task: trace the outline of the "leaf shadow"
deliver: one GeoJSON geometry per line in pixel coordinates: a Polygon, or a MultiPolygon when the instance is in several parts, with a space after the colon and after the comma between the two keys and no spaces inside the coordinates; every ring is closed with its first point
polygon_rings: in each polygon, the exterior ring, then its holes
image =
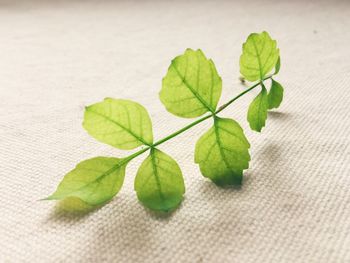
{"type": "Polygon", "coordinates": [[[89,205],[78,198],[74,197],[70,197],[63,200],[58,201],[53,208],[46,221],[51,221],[65,223],[68,221],[73,221],[77,222],[83,219],[92,214],[101,208],[104,204],[97,206],[93,206],[89,205]]]}
{"type": "MultiPolygon", "coordinates": [[[[258,162],[264,162],[263,167],[270,167],[269,172],[262,170],[257,166],[253,169],[249,169],[244,173],[242,186],[239,188],[235,187],[225,188],[219,187],[210,181],[201,179],[201,183],[199,187],[200,198],[205,199],[209,208],[216,210],[216,215],[212,218],[211,225],[237,225],[238,227],[226,232],[222,232],[221,240],[225,240],[225,236],[229,235],[232,240],[233,236],[246,236],[253,235],[252,229],[247,221],[251,220],[252,225],[256,218],[260,218],[260,214],[253,217],[247,216],[247,213],[253,209],[261,209],[261,207],[269,207],[268,214],[279,214],[283,215],[297,223],[299,219],[298,214],[294,211],[301,211],[299,207],[312,207],[312,203],[298,191],[293,190],[293,187],[286,186],[295,183],[291,178],[294,171],[289,162],[284,158],[282,146],[276,142],[272,142],[262,146],[260,150],[256,152],[256,158],[258,162]],[[220,208],[224,201],[224,209],[220,208]],[[289,175],[284,172],[287,168],[289,175]],[[252,200],[252,196],[258,199],[252,200]],[[286,187],[280,188],[281,184],[286,187]],[[259,192],[257,194],[257,188],[259,188],[259,192]]],[[[261,216],[265,221],[268,215],[263,214],[261,216]]],[[[282,216],[280,221],[285,221],[282,216]]]]}
{"type": "MultiPolygon", "coordinates": [[[[186,221],[180,216],[180,222],[187,223],[180,226],[177,220],[174,225],[171,220],[182,211],[182,205],[189,205],[185,198],[178,208],[167,213],[161,212],[154,212],[141,206],[134,196],[119,199],[118,197],[111,201],[107,208],[99,210],[97,215],[93,215],[93,219],[82,223],[89,223],[94,226],[85,228],[84,236],[87,248],[84,253],[79,254],[79,261],[97,261],[102,259],[97,257],[103,252],[105,261],[116,261],[115,254],[121,254],[132,261],[142,258],[146,261],[151,259],[150,251],[154,250],[155,244],[159,245],[157,253],[166,253],[167,245],[157,242],[160,235],[174,238],[174,229],[185,228],[185,231],[179,232],[185,240],[196,233],[202,241],[216,238],[215,242],[221,242],[225,245],[225,240],[229,240],[233,243],[238,242],[243,238],[248,238],[252,242],[259,242],[262,240],[251,238],[254,234],[254,225],[258,219],[267,217],[266,213],[259,216],[251,217],[247,216],[247,211],[270,202],[269,210],[280,211],[284,215],[289,215],[297,223],[296,214],[291,214],[293,210],[298,209],[297,205],[287,203],[283,200],[278,198],[283,192],[276,192],[275,187],[264,186],[267,198],[254,203],[250,201],[250,192],[257,189],[251,186],[258,183],[257,176],[262,180],[269,180],[270,177],[259,170],[248,170],[243,177],[243,184],[239,187],[219,187],[207,179],[199,177],[198,182],[199,198],[203,198],[205,206],[194,212],[188,212],[186,221]],[[240,206],[226,205],[224,210],[219,206],[223,202],[232,202],[232,199],[238,199],[240,206]],[[205,219],[209,209],[215,211],[215,216],[205,219]],[[202,223],[198,223],[198,218],[204,218],[202,223]],[[220,237],[216,233],[223,229],[227,231],[221,231],[220,237]],[[219,193],[220,199],[215,198],[219,193]],[[205,233],[202,237],[199,233],[205,233]]],[[[267,143],[256,154],[259,159],[265,160],[269,166],[281,159],[281,146],[276,143],[267,143]]],[[[77,222],[96,212],[99,208],[81,213],[73,222],[77,222]]],[[[268,183],[272,186],[278,185],[280,180],[286,180],[282,177],[276,176],[268,183]]],[[[72,221],[67,224],[63,225],[63,229],[71,228],[72,221]]],[[[301,195],[299,204],[305,205],[301,195]]],[[[58,210],[61,214],[63,210],[58,210]]],[[[69,218],[72,213],[68,213],[69,218]]]]}
{"type": "Polygon", "coordinates": [[[276,143],[270,143],[263,147],[259,153],[258,151],[259,158],[260,160],[264,160],[267,164],[267,165],[271,166],[277,162],[281,157],[281,152],[280,145],[279,145],[276,143]]]}
{"type": "Polygon", "coordinates": [[[242,185],[221,186],[217,185],[210,180],[205,178],[200,178],[200,183],[198,191],[202,194],[202,199],[207,199],[209,203],[210,202],[214,199],[213,198],[214,193],[220,192],[221,194],[228,195],[237,194],[245,189],[245,181],[249,179],[250,178],[244,178],[247,176],[243,176],[243,181],[242,185]]]}
{"type": "Polygon", "coordinates": [[[275,111],[268,111],[268,118],[274,119],[278,120],[276,119],[283,120],[289,120],[292,116],[293,115],[287,112],[275,111]]]}
{"type": "MultiPolygon", "coordinates": [[[[145,207],[144,208],[145,212],[151,217],[154,219],[159,220],[164,220],[169,221],[176,213],[182,206],[183,200],[180,205],[168,211],[156,211],[149,209],[145,207]]],[[[141,203],[140,205],[142,205],[141,203]]]]}
{"type": "MultiPolygon", "coordinates": [[[[129,199],[122,204],[111,203],[111,205],[108,209],[109,218],[105,218],[106,215],[99,217],[95,223],[100,225],[93,229],[91,235],[94,242],[90,242],[90,246],[86,253],[81,255],[80,261],[84,262],[92,259],[96,259],[96,254],[99,254],[98,251],[108,251],[107,255],[111,255],[116,251],[120,251],[117,253],[122,253],[121,248],[127,248],[127,250],[122,252],[128,256],[128,261],[133,261],[134,256],[138,254],[137,258],[143,258],[147,261],[148,254],[154,244],[154,240],[157,233],[164,231],[163,229],[180,210],[181,205],[175,209],[169,212],[161,212],[153,211],[143,206],[137,201],[133,202],[129,199]],[[114,238],[115,242],[106,243],[105,240],[112,238],[110,233],[117,233],[114,238]]],[[[105,261],[114,261],[107,256],[105,261]]]]}

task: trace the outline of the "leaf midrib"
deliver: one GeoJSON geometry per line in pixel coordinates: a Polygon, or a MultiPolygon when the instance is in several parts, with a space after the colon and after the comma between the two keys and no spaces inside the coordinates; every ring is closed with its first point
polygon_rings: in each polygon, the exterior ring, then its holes
{"type": "MultiPolygon", "coordinates": [[[[119,169],[130,160],[126,159],[122,159],[120,162],[115,165],[114,165],[109,169],[93,180],[82,186],[72,191],[71,193],[65,194],[62,196],[60,197],[74,196],[74,194],[91,185],[95,183],[100,183],[101,180],[105,177],[111,174],[119,169]]],[[[79,168],[83,170],[86,168],[79,168]]],[[[78,167],[75,169],[79,169],[78,167]]],[[[54,197],[54,194],[53,195],[54,197]]]]}
{"type": "Polygon", "coordinates": [[[263,75],[261,62],[260,53],[258,51],[254,37],[252,39],[253,44],[256,54],[256,55],[258,62],[259,67],[260,79],[261,80],[263,79],[263,75]]]}
{"type": "Polygon", "coordinates": [[[94,111],[88,108],[85,110],[91,113],[95,114],[102,117],[107,120],[117,125],[134,137],[136,139],[142,143],[146,145],[150,145],[149,143],[144,140],[139,136],[137,135],[132,131],[123,125],[116,121],[112,119],[107,116],[100,113],[94,111]]]}
{"type": "Polygon", "coordinates": [[[218,120],[214,119],[214,125],[215,135],[217,140],[216,140],[218,144],[220,153],[222,157],[226,167],[230,170],[232,171],[232,169],[227,160],[226,161],[226,156],[223,150],[222,144],[220,139],[219,130],[220,127],[218,127],[217,121],[218,120]]]}
{"type": "Polygon", "coordinates": [[[150,154],[152,167],[154,174],[157,186],[159,191],[159,195],[163,203],[165,202],[165,198],[163,193],[162,190],[161,184],[159,179],[157,167],[155,161],[155,149],[152,148],[150,154]]]}
{"type": "Polygon", "coordinates": [[[262,110],[262,106],[264,95],[266,89],[263,85],[262,83],[262,90],[260,94],[259,104],[258,109],[258,127],[260,132],[262,128],[261,118],[262,118],[261,114],[262,110]]]}
{"type": "MultiPolygon", "coordinates": [[[[191,85],[187,82],[185,77],[181,75],[181,74],[175,65],[173,61],[171,65],[173,67],[178,75],[181,79],[182,81],[185,85],[191,92],[201,103],[201,104],[211,112],[214,112],[214,108],[213,110],[210,105],[208,105],[202,97],[195,91],[191,85]]],[[[197,79],[198,81],[198,77],[197,75],[197,79]]],[[[186,59],[188,59],[187,57],[186,59]]],[[[186,61],[187,63],[187,60],[186,61]]]]}

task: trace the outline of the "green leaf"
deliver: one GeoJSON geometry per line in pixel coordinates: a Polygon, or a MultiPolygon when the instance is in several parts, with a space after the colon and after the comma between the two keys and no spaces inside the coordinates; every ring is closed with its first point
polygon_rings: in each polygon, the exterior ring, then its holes
{"type": "Polygon", "coordinates": [[[277,44],[275,40],[272,40],[268,33],[265,31],[259,34],[255,33],[250,34],[246,41],[243,45],[243,52],[240,58],[240,72],[247,80],[251,81],[262,80],[275,66],[278,60],[279,56],[279,49],[277,48],[277,44]]]}
{"type": "Polygon", "coordinates": [[[198,117],[209,111],[214,112],[217,106],[222,90],[222,82],[220,77],[218,74],[213,61],[207,59],[201,50],[195,51],[191,49],[187,49],[184,54],[177,57],[172,61],[167,73],[162,82],[162,88],[160,92],[160,99],[168,111],[178,116],[188,118],[198,117]]]}
{"type": "Polygon", "coordinates": [[[265,125],[266,120],[267,118],[268,102],[268,98],[266,89],[263,85],[260,93],[255,98],[250,105],[248,110],[247,119],[252,130],[259,132],[261,131],[261,130],[265,125]]]}
{"type": "Polygon", "coordinates": [[[201,136],[199,140],[197,141],[195,149],[195,162],[199,164],[201,172],[204,176],[209,178],[218,185],[241,185],[243,170],[248,168],[250,159],[249,151],[250,145],[244,134],[242,129],[238,123],[231,119],[224,119],[216,117],[214,121],[214,126],[201,136]]]}
{"type": "Polygon", "coordinates": [[[270,109],[279,107],[283,99],[283,92],[284,92],[283,88],[280,83],[272,79],[272,82],[270,90],[268,94],[268,108],[270,109]]]}
{"type": "Polygon", "coordinates": [[[143,162],[139,168],[136,176],[134,186],[138,199],[147,207],[154,210],[168,211],[176,207],[181,203],[185,189],[183,177],[180,168],[174,159],[159,150],[152,148],[150,154],[143,162]]]}
{"type": "Polygon", "coordinates": [[[153,142],[152,124],[149,115],[144,107],[137,103],[129,100],[107,98],[103,101],[86,107],[84,118],[83,126],[91,136],[102,142],[106,143],[120,149],[133,149],[143,144],[146,145],[151,145],[153,142]]]}
{"type": "Polygon", "coordinates": [[[107,157],[96,157],[81,162],[71,171],[66,175],[59,185],[56,191],[50,196],[45,199],[50,200],[59,200],[71,197],[76,197],[90,205],[97,205],[102,204],[111,199],[118,193],[123,183],[125,174],[125,168],[127,163],[127,159],[122,159],[107,157]]]}
{"type": "Polygon", "coordinates": [[[97,208],[99,207],[97,206],[90,205],[83,201],[79,198],[75,197],[67,197],[59,202],[56,206],[56,211],[61,212],[67,212],[71,214],[79,214],[81,215],[86,214],[92,211],[97,208]]]}
{"type": "Polygon", "coordinates": [[[279,56],[275,66],[275,70],[274,75],[277,75],[279,73],[281,64],[279,63],[281,63],[280,60],[280,56],[279,56]]]}

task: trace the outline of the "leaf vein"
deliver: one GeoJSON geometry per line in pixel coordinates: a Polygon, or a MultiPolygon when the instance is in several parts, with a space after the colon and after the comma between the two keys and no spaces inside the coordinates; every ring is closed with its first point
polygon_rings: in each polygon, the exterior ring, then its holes
{"type": "Polygon", "coordinates": [[[149,145],[149,143],[148,143],[139,136],[137,135],[132,131],[123,125],[107,116],[100,113],[94,111],[88,108],[87,107],[87,111],[89,111],[89,112],[97,115],[104,118],[105,119],[117,125],[123,129],[138,140],[139,141],[146,145],[149,145]]]}
{"type": "Polygon", "coordinates": [[[191,92],[201,103],[201,104],[211,112],[215,111],[205,102],[205,101],[193,88],[186,80],[185,78],[181,76],[181,74],[174,64],[172,62],[172,67],[173,67],[180,78],[181,80],[185,85],[191,92]]]}

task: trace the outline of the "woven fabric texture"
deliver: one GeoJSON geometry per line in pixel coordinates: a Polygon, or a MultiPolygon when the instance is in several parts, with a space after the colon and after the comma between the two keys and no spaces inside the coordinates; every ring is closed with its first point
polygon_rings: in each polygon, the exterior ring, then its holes
{"type": "Polygon", "coordinates": [[[0,201],[0,262],[281,262],[350,262],[350,29],[350,1],[192,1],[0,1],[0,201]],[[128,165],[125,182],[117,197],[101,208],[83,215],[73,215],[63,211],[53,202],[37,201],[52,193],[64,175],[80,161],[96,156],[125,156],[133,151],[121,151],[98,142],[89,136],[81,126],[84,107],[108,97],[132,99],[147,107],[153,121],[155,138],[159,139],[191,122],[169,114],[157,98],[161,83],[172,58],[183,53],[186,48],[201,48],[207,56],[213,59],[223,80],[222,104],[246,88],[239,83],[239,59],[242,44],[250,33],[267,30],[278,42],[281,52],[281,71],[277,79],[285,88],[284,102],[279,109],[269,113],[267,124],[261,134],[250,131],[246,118],[247,108],[256,91],[245,95],[223,112],[222,116],[231,117],[240,122],[252,146],[250,167],[245,173],[242,189],[222,189],[202,177],[193,157],[195,141],[211,124],[210,119],[159,147],[179,162],[185,178],[186,196],[180,208],[168,216],[152,213],[138,202],[133,187],[134,174],[145,156],[135,159],[128,165]]]}

